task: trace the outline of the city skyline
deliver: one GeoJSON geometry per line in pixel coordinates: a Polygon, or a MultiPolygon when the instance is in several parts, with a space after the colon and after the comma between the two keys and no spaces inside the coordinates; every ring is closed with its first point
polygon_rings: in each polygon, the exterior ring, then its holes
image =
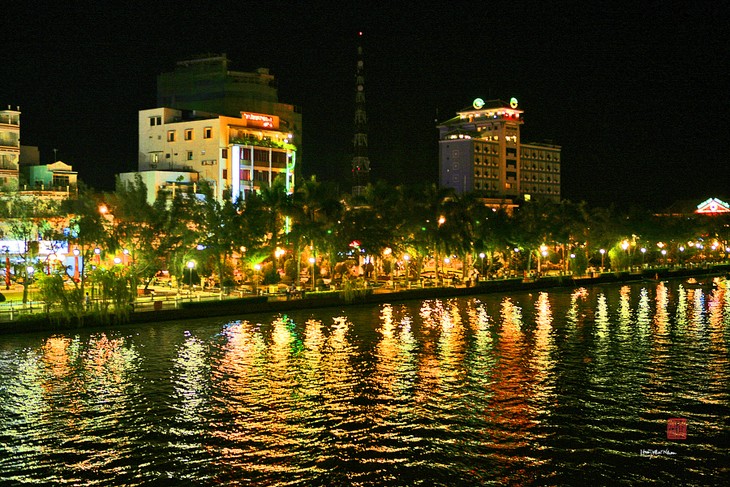
{"type": "Polygon", "coordinates": [[[16,13],[18,32],[5,42],[8,47],[0,84],[1,106],[21,106],[21,144],[40,146],[44,164],[56,158],[73,165],[81,180],[92,186],[110,190],[114,174],[137,169],[137,112],[156,105],[156,76],[171,69],[177,61],[207,53],[226,53],[236,70],[249,71],[266,66],[277,79],[280,101],[303,108],[302,168],[305,174],[340,182],[343,192],[349,188],[355,108],[355,70],[360,40],[364,49],[372,182],[381,179],[391,182],[438,182],[437,125],[477,99],[517,98],[525,112],[523,142],[550,140],[562,147],[562,197],[595,204],[632,203],[662,207],[678,199],[727,197],[728,174],[723,165],[728,154],[726,79],[721,61],[729,52],[720,35],[727,13],[723,7],[701,1],[689,7],[667,4],[637,5],[623,11],[617,5],[569,3],[557,8],[536,4],[496,3],[486,10],[480,4],[463,2],[433,11],[404,11],[395,6],[373,9],[356,2],[340,3],[336,11],[317,3],[306,6],[290,2],[242,4],[239,10],[217,5],[204,10],[191,10],[192,3],[158,4],[136,9],[129,6],[99,7],[90,2],[79,6],[49,6],[46,10],[16,13]]]}

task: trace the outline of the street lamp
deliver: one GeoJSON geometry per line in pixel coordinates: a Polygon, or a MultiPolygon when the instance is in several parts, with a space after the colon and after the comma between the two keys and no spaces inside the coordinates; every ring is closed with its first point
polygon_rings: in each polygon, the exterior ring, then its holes
{"type": "Polygon", "coordinates": [[[286,252],[287,251],[278,247],[277,247],[274,253],[276,259],[277,265],[277,270],[279,267],[279,261],[282,256],[285,255],[286,252]]]}
{"type": "Polygon", "coordinates": [[[664,257],[664,265],[666,268],[667,264],[667,260],[666,256],[667,252],[666,249],[661,249],[661,253],[664,257]]]}
{"type": "Polygon", "coordinates": [[[74,261],[74,274],[73,278],[75,282],[79,282],[79,259],[80,251],[77,247],[73,249],[74,261]]]}
{"type": "Polygon", "coordinates": [[[640,250],[642,254],[642,268],[644,267],[645,263],[645,254],[647,250],[645,247],[641,247],[640,250]]]}
{"type": "Polygon", "coordinates": [[[682,256],[685,249],[686,248],[682,245],[680,245],[678,249],[680,253],[679,256],[679,264],[681,267],[682,263],[682,256]]]}
{"type": "Polygon", "coordinates": [[[486,256],[484,252],[480,252],[479,256],[481,260],[481,273],[483,276],[484,272],[484,260],[485,256],[486,256]]]}
{"type": "Polygon", "coordinates": [[[195,262],[191,260],[186,263],[187,267],[189,271],[189,278],[190,292],[192,295],[193,283],[192,272],[195,266],[195,262]]]}
{"type": "Polygon", "coordinates": [[[312,285],[311,287],[313,292],[315,289],[315,282],[314,269],[314,265],[316,261],[316,257],[311,257],[310,256],[309,261],[311,268],[311,276],[312,285]]]}
{"type": "Polygon", "coordinates": [[[254,294],[258,295],[258,281],[259,273],[262,267],[262,266],[258,263],[254,265],[254,284],[253,288],[254,294]]]}
{"type": "Polygon", "coordinates": [[[628,256],[628,252],[629,244],[628,240],[625,239],[622,243],[621,245],[622,249],[626,252],[627,258],[628,256]]]}
{"type": "Polygon", "coordinates": [[[604,259],[606,251],[605,249],[601,248],[599,251],[601,255],[601,272],[603,272],[604,268],[604,259]]]}
{"type": "Polygon", "coordinates": [[[406,277],[407,287],[410,288],[409,269],[410,254],[405,254],[403,255],[403,259],[405,262],[405,273],[406,277]]]}
{"type": "Polygon", "coordinates": [[[6,269],[5,276],[6,290],[10,290],[10,266],[9,251],[9,247],[7,246],[3,246],[3,250],[5,253],[5,259],[6,269]]]}

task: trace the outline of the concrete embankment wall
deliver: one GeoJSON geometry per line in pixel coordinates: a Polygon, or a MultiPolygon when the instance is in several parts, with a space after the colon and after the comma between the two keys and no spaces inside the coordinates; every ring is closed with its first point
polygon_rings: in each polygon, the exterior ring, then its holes
{"type": "MultiPolygon", "coordinates": [[[[730,264],[708,268],[645,271],[641,273],[605,273],[595,277],[577,278],[566,276],[547,277],[528,281],[513,279],[485,281],[473,287],[443,287],[421,288],[396,291],[369,293],[350,302],[344,301],[339,293],[308,294],[299,299],[269,301],[265,296],[215,301],[186,302],[178,309],[168,309],[130,313],[124,323],[135,324],[203,318],[237,316],[247,314],[285,312],[295,310],[346,306],[354,304],[369,304],[495,293],[504,293],[566,287],[572,288],[597,284],[631,282],[635,281],[721,275],[730,272],[730,264]]],[[[44,316],[40,316],[11,322],[0,323],[0,333],[23,333],[43,331],[65,331],[73,329],[112,326],[117,326],[123,323],[110,323],[102,321],[94,316],[85,316],[82,323],[62,323],[55,319],[44,316]]]]}

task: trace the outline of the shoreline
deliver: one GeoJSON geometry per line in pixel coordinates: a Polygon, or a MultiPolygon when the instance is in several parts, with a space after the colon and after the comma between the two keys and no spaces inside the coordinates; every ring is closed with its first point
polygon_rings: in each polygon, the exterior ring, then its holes
{"type": "Polygon", "coordinates": [[[64,331],[80,329],[192,319],[233,316],[249,314],[285,312],[294,310],[342,307],[400,301],[449,297],[457,297],[493,293],[526,291],[608,284],[663,280],[698,276],[713,277],[727,274],[730,270],[730,263],[706,267],[686,269],[648,269],[638,272],[604,273],[594,277],[552,276],[532,280],[508,279],[482,281],[471,287],[436,287],[395,290],[372,289],[366,294],[349,301],[344,300],[340,291],[306,295],[302,298],[289,300],[270,300],[266,297],[233,298],[216,301],[186,302],[180,308],[131,312],[124,322],[102,320],[93,315],[85,316],[82,322],[61,323],[54,317],[42,316],[8,322],[0,322],[0,334],[64,331]]]}

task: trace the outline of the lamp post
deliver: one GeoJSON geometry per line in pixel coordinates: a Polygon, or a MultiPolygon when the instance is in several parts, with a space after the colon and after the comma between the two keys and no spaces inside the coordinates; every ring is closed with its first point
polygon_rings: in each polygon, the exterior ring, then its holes
{"type": "Polygon", "coordinates": [[[195,266],[195,262],[191,260],[186,263],[187,267],[189,271],[189,278],[190,294],[192,295],[193,284],[192,273],[193,270],[195,266]]]}
{"type": "Polygon", "coordinates": [[[74,261],[74,274],[73,278],[75,282],[79,282],[79,259],[80,251],[77,247],[73,249],[74,261]]]}
{"type": "Polygon", "coordinates": [[[94,249],[94,253],[96,257],[97,262],[97,266],[100,266],[100,258],[101,250],[98,246],[94,249]]]}
{"type": "Polygon", "coordinates": [[[666,268],[667,264],[667,260],[666,256],[667,252],[666,249],[661,249],[661,254],[663,255],[664,259],[664,265],[666,268]]]}
{"type": "Polygon", "coordinates": [[[10,290],[10,266],[9,251],[9,247],[4,245],[3,249],[5,253],[5,278],[6,290],[10,290]]]}
{"type": "Polygon", "coordinates": [[[645,254],[647,250],[645,247],[641,247],[640,250],[642,254],[642,268],[644,267],[645,263],[645,254]]]}
{"type": "Polygon", "coordinates": [[[485,256],[486,256],[484,252],[481,252],[479,255],[481,262],[481,275],[484,275],[484,260],[485,256]]]}
{"type": "MultiPolygon", "coordinates": [[[[628,252],[629,244],[628,240],[624,240],[621,245],[622,248],[625,252],[627,257],[628,257],[628,252]]],[[[630,265],[630,262],[629,263],[630,265]]]]}
{"type": "Polygon", "coordinates": [[[314,269],[314,265],[316,261],[315,257],[310,257],[309,260],[310,265],[311,269],[311,282],[312,280],[311,290],[314,291],[315,289],[315,282],[314,269]]]}
{"type": "Polygon", "coordinates": [[[601,272],[605,271],[604,270],[604,261],[606,250],[602,248],[599,251],[601,255],[601,272]]]}
{"type": "Polygon", "coordinates": [[[409,269],[410,254],[405,254],[403,255],[403,259],[405,262],[405,273],[407,288],[410,288],[409,269]]]}
{"type": "Polygon", "coordinates": [[[682,245],[680,245],[678,249],[680,253],[679,254],[679,262],[680,268],[682,265],[682,256],[685,249],[686,248],[682,245]]]}
{"type": "Polygon", "coordinates": [[[538,278],[541,274],[542,261],[548,256],[547,247],[545,244],[542,244],[539,249],[538,258],[538,268],[537,270],[538,278]]]}
{"type": "Polygon", "coordinates": [[[261,265],[257,263],[257,264],[254,265],[254,286],[253,288],[254,294],[258,295],[258,281],[259,273],[261,269],[261,265]]]}
{"type": "Polygon", "coordinates": [[[279,267],[279,261],[282,256],[285,255],[286,251],[287,250],[282,249],[277,247],[277,248],[274,253],[276,259],[277,267],[277,271],[279,267]]]}

